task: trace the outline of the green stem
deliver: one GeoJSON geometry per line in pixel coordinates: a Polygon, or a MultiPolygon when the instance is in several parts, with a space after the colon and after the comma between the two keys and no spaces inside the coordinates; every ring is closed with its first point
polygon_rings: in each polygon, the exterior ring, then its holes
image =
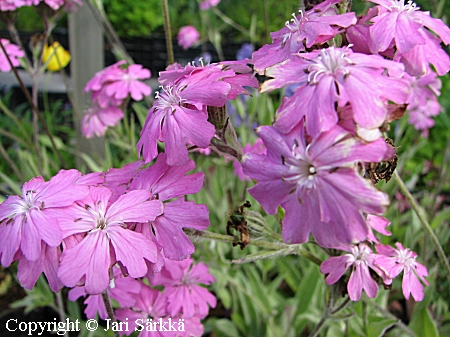
{"type": "Polygon", "coordinates": [[[1,110],[16,124],[20,131],[22,136],[27,144],[31,144],[31,140],[28,135],[28,134],[19,120],[14,114],[13,111],[12,113],[0,98],[0,110],[1,110]]]}
{"type": "Polygon", "coordinates": [[[165,32],[166,42],[168,57],[168,63],[173,65],[174,61],[174,56],[172,42],[170,18],[168,6],[168,0],[161,0],[164,20],[164,28],[165,32]]]}
{"type": "Polygon", "coordinates": [[[10,157],[5,149],[1,143],[0,144],[0,152],[12,169],[16,175],[19,180],[22,181],[25,179],[17,167],[14,162],[10,157]]]}
{"type": "MultiPolygon", "coordinates": [[[[109,319],[110,317],[111,323],[113,323],[117,322],[110,300],[107,290],[102,293],[102,298],[106,309],[109,319]]],[[[121,335],[119,331],[114,331],[114,336],[117,337],[121,337],[121,335]]]]}
{"type": "Polygon", "coordinates": [[[446,164],[449,159],[450,151],[450,135],[447,140],[447,142],[444,153],[442,163],[442,165],[436,187],[433,194],[430,208],[430,212],[433,212],[435,208],[436,202],[444,181],[445,177],[447,177],[447,168],[448,166],[446,164]]]}
{"type": "Polygon", "coordinates": [[[22,90],[31,106],[33,113],[37,116],[43,127],[45,132],[49,138],[51,142],[53,148],[59,159],[62,168],[66,168],[66,165],[63,159],[49,130],[44,118],[42,116],[34,103],[32,98],[29,92],[25,86],[15,67],[13,65],[10,58],[7,53],[2,42],[0,40],[0,47],[7,59],[11,67],[16,78],[19,83],[22,90]]]}
{"type": "Polygon", "coordinates": [[[330,316],[331,313],[334,300],[334,287],[333,284],[330,288],[330,291],[325,311],[322,317],[314,329],[309,336],[310,337],[314,337],[318,336],[318,335],[324,326],[326,322],[330,316]]]}
{"type": "Polygon", "coordinates": [[[234,28],[238,30],[244,34],[250,37],[250,31],[241,26],[233,21],[232,19],[227,16],[221,11],[216,7],[211,7],[212,11],[218,16],[226,23],[234,28]]]}
{"type": "Polygon", "coordinates": [[[383,308],[373,301],[366,297],[363,297],[362,299],[364,303],[370,304],[372,306],[379,312],[384,316],[389,319],[395,320],[396,321],[395,325],[400,329],[407,334],[412,337],[417,337],[414,332],[409,329],[400,319],[391,313],[387,310],[383,308]]]}
{"type": "MultiPolygon", "coordinates": [[[[251,245],[267,249],[277,250],[289,248],[293,246],[296,246],[296,253],[304,257],[314,263],[320,265],[322,261],[306,250],[299,245],[290,245],[284,243],[278,242],[271,242],[260,240],[249,241],[251,245]]],[[[193,239],[197,238],[232,243],[237,243],[240,241],[238,237],[211,232],[207,231],[203,231],[192,229],[184,229],[185,233],[193,239]]]]}
{"type": "Polygon", "coordinates": [[[432,241],[437,251],[438,257],[441,263],[444,268],[447,278],[447,279],[450,284],[450,266],[444,251],[438,239],[427,220],[425,215],[414,198],[411,194],[401,178],[395,170],[394,172],[394,176],[398,184],[400,189],[408,200],[412,208],[417,215],[422,225],[429,237],[432,241]]]}

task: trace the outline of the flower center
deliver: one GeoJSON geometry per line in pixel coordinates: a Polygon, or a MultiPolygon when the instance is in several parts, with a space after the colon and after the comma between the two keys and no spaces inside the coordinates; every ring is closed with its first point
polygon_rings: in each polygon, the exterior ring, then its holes
{"type": "Polygon", "coordinates": [[[318,76],[322,74],[331,76],[335,77],[340,74],[346,75],[350,73],[347,66],[353,63],[348,57],[346,53],[347,52],[346,48],[344,49],[338,49],[331,47],[327,49],[322,49],[315,63],[311,64],[308,68],[309,73],[308,78],[308,82],[314,84],[318,82],[318,76]]]}
{"type": "Polygon", "coordinates": [[[303,22],[303,20],[307,21],[308,20],[304,15],[303,11],[301,10],[299,10],[300,16],[300,21],[295,15],[295,13],[292,13],[293,19],[289,20],[291,21],[286,21],[285,25],[288,27],[292,34],[293,33],[299,31],[303,22]]]}
{"type": "Polygon", "coordinates": [[[407,267],[414,268],[415,264],[415,258],[412,253],[409,249],[405,249],[403,250],[398,250],[398,262],[405,265],[405,267],[407,267]]]}
{"type": "Polygon", "coordinates": [[[317,169],[312,163],[306,151],[302,154],[299,150],[298,144],[294,144],[292,151],[293,156],[285,159],[284,163],[290,168],[283,176],[283,180],[290,183],[295,183],[308,189],[314,187],[314,177],[317,173],[317,169]]]}
{"type": "Polygon", "coordinates": [[[404,4],[404,0],[391,0],[392,4],[389,8],[391,12],[395,11],[400,12],[404,12],[408,15],[415,11],[420,9],[415,3],[410,0],[409,0],[407,4],[404,4]]]}
{"type": "Polygon", "coordinates": [[[169,86],[161,87],[162,91],[157,91],[154,98],[158,101],[155,103],[156,109],[164,109],[169,108],[173,111],[175,111],[174,106],[180,106],[187,101],[180,96],[181,91],[185,88],[185,86],[181,87],[167,85],[169,86]]]}

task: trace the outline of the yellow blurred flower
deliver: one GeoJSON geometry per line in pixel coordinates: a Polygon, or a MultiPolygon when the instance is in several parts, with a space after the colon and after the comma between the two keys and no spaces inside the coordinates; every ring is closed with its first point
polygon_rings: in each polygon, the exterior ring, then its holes
{"type": "Polygon", "coordinates": [[[67,66],[71,59],[70,53],[61,46],[59,42],[55,42],[49,46],[45,46],[42,55],[42,62],[46,65],[46,69],[52,71],[58,71],[63,68],[67,66]]]}

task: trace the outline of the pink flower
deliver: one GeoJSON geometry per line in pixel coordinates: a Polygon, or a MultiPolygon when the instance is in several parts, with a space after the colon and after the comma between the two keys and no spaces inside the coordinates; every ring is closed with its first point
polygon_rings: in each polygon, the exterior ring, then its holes
{"type": "Polygon", "coordinates": [[[144,222],[152,221],[164,210],[161,202],[157,200],[151,200],[152,196],[149,191],[132,191],[120,197],[113,203],[108,203],[112,193],[107,187],[90,187],[90,195],[75,205],[64,210],[59,217],[65,237],[76,234],[86,233],[86,235],[79,243],[72,247],[64,250],[58,272],[58,276],[65,286],[72,287],[77,285],[80,281],[84,281],[86,294],[99,294],[108,288],[109,283],[110,267],[118,262],[125,268],[130,276],[135,278],[144,276],[147,272],[147,267],[145,261],[155,262],[157,257],[157,251],[154,243],[141,234],[130,230],[125,227],[125,223],[132,222],[144,222]]]}
{"type": "Polygon", "coordinates": [[[374,234],[373,231],[374,230],[386,236],[389,236],[393,234],[387,230],[386,231],[386,227],[390,225],[390,221],[387,219],[383,217],[377,216],[370,214],[368,214],[366,220],[366,221],[369,226],[369,233],[367,238],[369,242],[376,243],[380,243],[379,241],[374,234]]]}
{"type": "Polygon", "coordinates": [[[214,7],[218,5],[220,2],[220,0],[204,0],[199,4],[199,8],[204,11],[205,10],[209,9],[210,7],[214,7]]]}
{"type": "Polygon", "coordinates": [[[195,44],[199,39],[200,35],[196,28],[193,26],[185,26],[180,29],[177,36],[178,40],[178,45],[182,46],[185,50],[189,48],[195,44]]]}
{"type": "MultiPolygon", "coordinates": [[[[13,66],[16,67],[20,65],[20,62],[18,58],[24,57],[24,52],[16,45],[11,43],[6,39],[0,39],[2,44],[6,51],[6,52],[10,59],[13,66]]],[[[2,49],[0,49],[0,71],[4,72],[8,72],[11,70],[11,66],[7,58],[2,49]]]]}
{"type": "Polygon", "coordinates": [[[420,77],[410,77],[411,83],[411,91],[408,98],[408,106],[407,111],[409,114],[409,122],[418,130],[426,130],[434,126],[434,121],[431,117],[435,116],[444,110],[440,105],[437,98],[440,94],[441,82],[437,77],[436,73],[430,72],[420,77]]]}
{"type": "Polygon", "coordinates": [[[380,127],[385,121],[387,114],[387,100],[397,103],[405,103],[409,87],[408,83],[397,78],[403,74],[403,65],[392,61],[386,60],[377,55],[366,55],[352,52],[349,48],[331,48],[300,54],[293,59],[266,69],[266,75],[274,78],[263,83],[259,91],[264,92],[296,83],[301,83],[292,97],[285,98],[278,111],[274,124],[281,132],[286,133],[303,120],[306,115],[306,127],[308,134],[314,137],[321,132],[328,130],[338,123],[338,117],[335,107],[335,102],[341,108],[350,102],[353,113],[353,121],[364,129],[374,129],[380,127]],[[384,75],[386,69],[394,77],[389,77],[384,75]]]}
{"type": "Polygon", "coordinates": [[[292,58],[292,55],[305,50],[305,46],[309,48],[316,44],[321,44],[332,38],[339,33],[341,29],[356,23],[356,18],[354,13],[349,13],[338,15],[333,6],[341,1],[339,0],[327,0],[305,12],[301,11],[297,18],[294,13],[290,23],[288,20],[285,27],[278,31],[270,34],[273,40],[272,44],[265,45],[253,54],[253,60],[255,69],[259,74],[263,75],[266,68],[292,58]]]}
{"type": "Polygon", "coordinates": [[[450,30],[441,20],[430,17],[429,12],[422,12],[411,0],[406,5],[404,0],[369,0],[379,5],[379,15],[372,18],[373,25],[370,28],[370,34],[372,38],[372,51],[374,52],[387,50],[393,40],[398,51],[403,54],[411,50],[414,46],[426,44],[426,42],[421,33],[426,27],[435,32],[445,44],[450,44],[450,30]]]}
{"type": "Polygon", "coordinates": [[[267,154],[261,155],[250,153],[244,156],[243,165],[244,173],[259,182],[248,191],[264,208],[268,214],[275,214],[279,205],[285,209],[285,215],[282,226],[283,240],[288,243],[305,243],[311,232],[320,246],[327,247],[336,247],[343,243],[355,243],[365,240],[368,234],[368,228],[362,212],[377,214],[383,213],[388,203],[387,195],[380,191],[368,180],[362,178],[357,171],[357,162],[377,162],[388,156],[392,156],[392,151],[382,139],[365,144],[340,127],[336,126],[307,143],[303,127],[298,126],[285,136],[274,127],[266,126],[256,129],[267,149],[267,154]]]}
{"type": "Polygon", "coordinates": [[[188,258],[182,261],[165,260],[165,265],[161,272],[156,274],[154,278],[150,283],[155,286],[160,285],[165,286],[164,294],[167,296],[167,311],[170,316],[174,317],[180,314],[185,318],[197,317],[202,318],[206,317],[209,310],[208,305],[214,308],[216,305],[216,298],[205,288],[197,284],[203,284],[208,285],[215,280],[213,276],[208,273],[208,267],[202,263],[194,264],[192,258],[188,258]]]}
{"type": "Polygon", "coordinates": [[[15,254],[20,251],[28,261],[35,261],[42,257],[42,241],[51,247],[56,247],[60,245],[63,238],[63,232],[57,218],[53,216],[51,212],[71,205],[76,201],[84,198],[88,192],[88,186],[74,184],[75,180],[82,174],[76,170],[61,171],[47,182],[40,176],[32,179],[22,186],[22,196],[11,196],[0,205],[0,252],[2,265],[7,267],[13,262],[15,254]]]}
{"type": "Polygon", "coordinates": [[[103,137],[108,127],[117,125],[119,121],[123,118],[124,114],[122,110],[116,107],[111,105],[105,108],[102,108],[95,104],[93,106],[89,107],[82,119],[81,124],[81,129],[83,136],[89,139],[94,137],[94,135],[98,137],[103,137]]]}
{"type": "Polygon", "coordinates": [[[86,84],[85,91],[87,92],[92,90],[92,98],[93,102],[98,104],[101,108],[106,108],[111,105],[118,106],[122,104],[124,99],[129,95],[135,100],[142,100],[144,96],[148,96],[151,92],[151,88],[139,80],[150,78],[150,71],[137,64],[127,66],[125,61],[120,61],[96,73],[94,77],[86,84]]]}
{"type": "Polygon", "coordinates": [[[408,300],[411,294],[415,301],[422,301],[424,297],[423,286],[420,281],[422,281],[426,286],[428,283],[424,277],[429,275],[428,274],[426,267],[416,261],[417,255],[409,249],[403,247],[400,243],[396,243],[397,249],[386,245],[376,245],[377,252],[381,255],[375,260],[375,264],[387,274],[389,278],[393,279],[403,271],[402,289],[405,297],[408,300]]]}
{"type": "MultiPolygon", "coordinates": [[[[109,296],[121,305],[119,306],[131,308],[136,302],[134,295],[141,293],[141,285],[142,283],[130,277],[125,277],[119,268],[114,268],[113,272],[114,276],[113,281],[107,289],[107,292],[109,296]]],[[[91,319],[96,317],[97,312],[100,318],[104,320],[108,318],[108,315],[101,294],[96,295],[94,294],[90,295],[86,293],[84,287],[75,287],[69,291],[68,296],[69,300],[76,301],[80,296],[87,297],[84,303],[86,306],[85,311],[86,317],[91,319]]]]}
{"type": "MultiPolygon", "coordinates": [[[[242,150],[243,154],[251,153],[260,154],[265,154],[266,152],[266,148],[261,138],[258,138],[256,142],[252,145],[250,143],[246,144],[242,150]]],[[[244,174],[242,166],[240,162],[234,159],[233,164],[234,170],[234,174],[242,181],[246,180],[247,181],[251,181],[250,177],[244,174]]]]}
{"type": "Polygon", "coordinates": [[[217,106],[223,106],[227,100],[227,95],[231,88],[230,84],[220,80],[228,72],[220,73],[216,72],[206,77],[190,82],[190,78],[184,78],[174,84],[165,86],[157,95],[153,106],[150,110],[141,133],[141,137],[137,145],[137,149],[147,163],[152,160],[158,155],[157,146],[157,140],[165,141],[165,151],[167,155],[167,164],[172,165],[181,165],[188,160],[188,153],[185,144],[189,141],[200,148],[208,148],[210,140],[215,134],[215,127],[207,121],[208,117],[206,109],[206,105],[217,106]]]}
{"type": "MultiPolygon", "coordinates": [[[[13,11],[25,5],[25,0],[0,0],[0,11],[13,11]]],[[[1,49],[0,51],[1,53],[1,49]]]]}
{"type": "Polygon", "coordinates": [[[140,64],[134,64],[127,67],[124,72],[118,72],[118,71],[110,73],[105,82],[104,82],[106,94],[110,97],[112,97],[118,100],[124,100],[129,94],[134,100],[138,101],[142,100],[144,96],[148,96],[151,92],[151,88],[147,85],[141,82],[140,80],[151,78],[151,74],[148,69],[144,69],[140,64]]]}
{"type": "MultiPolygon", "coordinates": [[[[116,315],[117,319],[123,321],[127,321],[127,331],[124,331],[126,335],[130,335],[133,331],[140,331],[140,327],[138,323],[145,326],[148,318],[152,318],[153,322],[158,322],[160,318],[167,318],[166,308],[167,300],[166,296],[157,289],[153,289],[141,282],[141,289],[140,293],[134,296],[135,300],[135,304],[133,306],[133,310],[127,308],[125,309],[116,309],[116,315]]],[[[160,329],[153,329],[153,331],[146,331],[145,328],[140,332],[139,337],[165,337],[167,335],[158,331],[160,329]]],[[[171,332],[168,336],[175,336],[171,332]]]]}
{"type": "Polygon", "coordinates": [[[370,248],[364,244],[360,244],[357,246],[349,246],[351,247],[341,246],[339,249],[349,252],[349,254],[345,254],[341,256],[334,256],[323,262],[320,267],[320,271],[324,274],[328,274],[326,278],[326,283],[330,285],[337,282],[348,268],[352,267],[351,273],[347,287],[349,297],[353,301],[359,301],[363,289],[370,299],[376,297],[378,290],[378,285],[372,278],[370,274],[369,268],[376,272],[380,277],[385,277],[383,271],[374,264],[378,256],[372,252],[370,248]]]}

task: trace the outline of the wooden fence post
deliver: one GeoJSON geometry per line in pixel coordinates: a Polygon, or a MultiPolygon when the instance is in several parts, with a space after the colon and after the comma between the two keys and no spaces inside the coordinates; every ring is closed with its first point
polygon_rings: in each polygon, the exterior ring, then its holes
{"type": "MultiPolygon", "coordinates": [[[[104,42],[101,28],[86,4],[83,4],[76,12],[69,15],[69,44],[72,57],[71,64],[71,75],[73,91],[72,94],[74,107],[74,119],[76,134],[76,149],[78,153],[82,152],[86,153],[93,158],[97,162],[102,163],[105,156],[104,138],[85,139],[81,134],[81,120],[86,109],[91,103],[90,98],[90,94],[83,91],[86,84],[93,76],[98,71],[104,67],[104,42]]],[[[77,168],[84,166],[84,161],[77,155],[77,168]]]]}

